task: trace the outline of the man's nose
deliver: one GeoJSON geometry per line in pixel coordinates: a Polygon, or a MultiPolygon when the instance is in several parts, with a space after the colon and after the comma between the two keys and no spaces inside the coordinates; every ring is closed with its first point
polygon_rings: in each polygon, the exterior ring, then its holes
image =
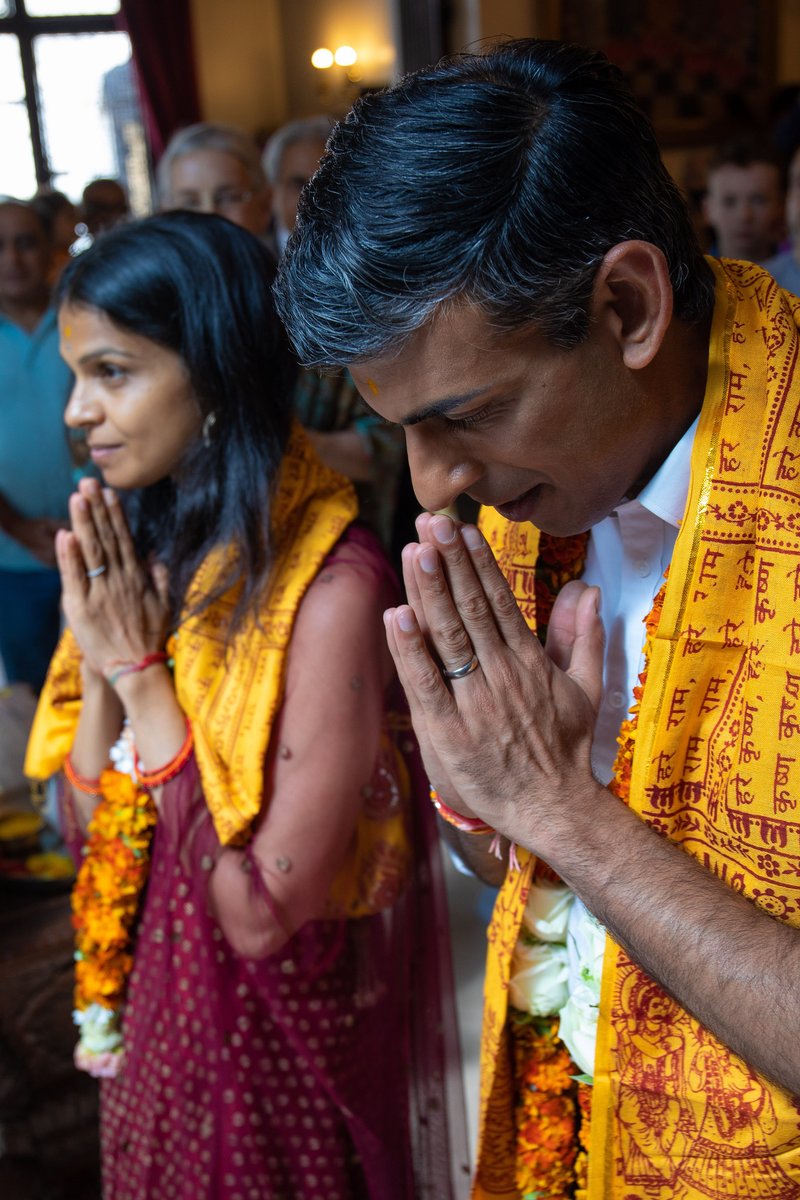
{"type": "Polygon", "coordinates": [[[433,512],[450,507],[460,495],[476,483],[483,475],[483,466],[460,450],[457,442],[449,447],[447,435],[437,435],[417,427],[410,427],[405,430],[409,465],[415,494],[423,509],[433,512]]]}

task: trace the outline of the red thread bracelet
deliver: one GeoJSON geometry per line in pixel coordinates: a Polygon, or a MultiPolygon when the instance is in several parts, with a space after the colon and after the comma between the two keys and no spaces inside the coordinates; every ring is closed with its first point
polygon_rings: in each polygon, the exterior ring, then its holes
{"type": "Polygon", "coordinates": [[[129,674],[140,672],[157,663],[167,663],[169,656],[164,652],[157,652],[147,655],[137,663],[127,661],[115,660],[106,664],[103,669],[103,673],[107,681],[112,687],[122,677],[129,674]]]}
{"type": "Polygon", "coordinates": [[[63,772],[66,779],[71,785],[87,795],[94,796],[100,796],[102,792],[99,778],[95,779],[89,779],[80,775],[75,769],[72,763],[70,754],[67,754],[63,764],[63,772]]]}
{"type": "Polygon", "coordinates": [[[151,771],[142,770],[138,764],[138,755],[134,756],[136,764],[135,770],[137,782],[143,787],[150,790],[167,782],[179,774],[190,758],[193,747],[193,739],[191,727],[187,719],[186,724],[186,737],[181,747],[175,756],[164,767],[151,771]]]}
{"type": "Polygon", "coordinates": [[[481,819],[464,817],[447,806],[441,799],[435,789],[430,787],[430,798],[437,811],[444,821],[461,832],[472,834],[480,834],[495,833],[495,830],[481,819]]]}

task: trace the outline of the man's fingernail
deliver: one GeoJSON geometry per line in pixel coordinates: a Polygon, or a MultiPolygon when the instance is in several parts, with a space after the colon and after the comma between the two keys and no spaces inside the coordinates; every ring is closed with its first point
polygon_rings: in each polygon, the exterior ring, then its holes
{"type": "Polygon", "coordinates": [[[401,607],[397,612],[397,618],[400,629],[406,632],[413,632],[416,628],[416,623],[413,611],[410,607],[401,607]]]}
{"type": "Polygon", "coordinates": [[[445,545],[452,543],[456,535],[456,528],[454,523],[449,517],[443,516],[437,516],[431,520],[430,527],[437,541],[445,545]]]}
{"type": "Polygon", "coordinates": [[[476,550],[480,548],[484,541],[483,537],[479,530],[474,526],[468,525],[462,526],[462,537],[467,547],[471,550],[476,550]]]}
{"type": "Polygon", "coordinates": [[[432,574],[437,570],[437,561],[438,557],[435,550],[429,546],[425,546],[420,552],[418,558],[419,563],[422,569],[425,573],[432,574]]]}

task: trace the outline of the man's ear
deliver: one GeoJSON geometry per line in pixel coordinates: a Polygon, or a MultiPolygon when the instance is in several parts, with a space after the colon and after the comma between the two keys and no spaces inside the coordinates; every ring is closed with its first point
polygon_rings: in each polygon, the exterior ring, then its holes
{"type": "Polygon", "coordinates": [[[632,370],[642,369],[650,364],[660,349],[673,315],[673,293],[666,258],[657,246],[645,241],[626,241],[616,245],[605,255],[596,275],[592,293],[591,310],[594,323],[603,327],[617,340],[625,366],[632,370]]]}

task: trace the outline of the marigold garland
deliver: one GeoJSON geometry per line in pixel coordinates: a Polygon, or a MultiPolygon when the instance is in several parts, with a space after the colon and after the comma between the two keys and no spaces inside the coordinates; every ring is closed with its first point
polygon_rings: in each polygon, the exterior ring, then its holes
{"type": "Polygon", "coordinates": [[[573,1077],[577,1070],[566,1048],[557,1035],[558,1022],[556,1018],[538,1019],[511,1009],[510,1018],[514,1050],[517,1097],[515,1118],[517,1133],[516,1182],[520,1194],[524,1199],[546,1197],[550,1200],[569,1200],[574,1182],[574,1165],[577,1153],[577,1122],[576,1085],[573,1077]]]}
{"type": "Polygon", "coordinates": [[[100,777],[101,796],[89,824],[83,859],[72,894],[72,922],[76,932],[75,1022],[82,1029],[75,1057],[77,1065],[95,1075],[115,1075],[122,1065],[121,1011],[133,962],[131,951],[134,924],[138,915],[140,900],[149,872],[151,844],[158,811],[150,794],[141,788],[126,774],[109,768],[100,777]]]}
{"type": "Polygon", "coordinates": [[[659,623],[666,590],[667,571],[662,585],[654,600],[652,607],[644,622],[646,633],[643,657],[643,669],[639,676],[639,684],[633,688],[634,703],[629,710],[629,716],[622,722],[618,736],[618,749],[613,768],[613,776],[609,786],[612,793],[627,804],[629,800],[634,750],[640,706],[650,660],[653,640],[659,623]]]}
{"type": "MultiPolygon", "coordinates": [[[[567,1200],[587,1187],[592,1087],[576,1080],[581,1072],[558,1037],[558,1018],[543,1021],[510,1009],[509,1017],[515,1061],[517,1150],[516,1155],[516,1183],[522,1200],[567,1200]]],[[[535,576],[537,631],[543,640],[558,590],[583,572],[588,534],[561,540],[542,534],[535,576]]],[[[666,587],[666,577],[644,622],[646,631],[643,664],[629,717],[621,725],[610,790],[627,804],[629,795],[638,716],[654,639],[662,611],[666,587]]],[[[537,878],[558,879],[544,863],[537,865],[537,878]]]]}
{"type": "Polygon", "coordinates": [[[555,599],[565,584],[580,577],[584,569],[589,537],[588,532],[565,538],[558,538],[542,532],[540,536],[538,555],[534,573],[534,590],[537,632],[537,636],[544,643],[555,599]]]}

